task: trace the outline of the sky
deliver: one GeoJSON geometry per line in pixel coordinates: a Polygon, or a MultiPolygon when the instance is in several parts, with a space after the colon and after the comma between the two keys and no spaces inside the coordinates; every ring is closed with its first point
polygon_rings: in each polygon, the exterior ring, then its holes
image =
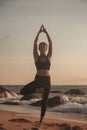
{"type": "MultiPolygon", "coordinates": [[[[87,85],[87,1],[85,0],[0,0],[0,84],[13,85],[26,84],[34,79],[36,73],[36,69],[34,64],[33,53],[33,45],[35,37],[41,25],[44,24],[44,25],[48,32],[52,40],[53,46],[53,53],[51,69],[51,81],[52,85],[87,85]]],[[[38,42],[44,41],[48,43],[46,36],[42,33],[41,35],[38,42]]]]}

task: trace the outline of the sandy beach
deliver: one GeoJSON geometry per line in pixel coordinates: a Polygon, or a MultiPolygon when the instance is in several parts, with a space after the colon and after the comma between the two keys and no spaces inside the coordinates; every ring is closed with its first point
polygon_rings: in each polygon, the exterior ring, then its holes
{"type": "MultiPolygon", "coordinates": [[[[39,114],[40,114],[38,110],[39,109],[34,110],[30,108],[28,113],[27,114],[27,109],[25,108],[24,107],[25,111],[26,112],[22,112],[23,108],[22,106],[22,108],[18,106],[16,106],[16,110],[19,110],[17,111],[11,111],[12,107],[8,107],[8,110],[7,108],[3,110],[3,108],[5,108],[4,104],[0,106],[0,130],[87,130],[87,124],[85,118],[84,120],[82,119],[83,120],[79,119],[82,118],[81,116],[76,119],[71,118],[71,116],[69,115],[63,114],[65,115],[61,114],[58,114],[56,117],[56,113],[48,112],[47,113],[42,123],[40,125],[39,122],[39,114]]],[[[14,106],[13,107],[15,110],[14,106]]]]}

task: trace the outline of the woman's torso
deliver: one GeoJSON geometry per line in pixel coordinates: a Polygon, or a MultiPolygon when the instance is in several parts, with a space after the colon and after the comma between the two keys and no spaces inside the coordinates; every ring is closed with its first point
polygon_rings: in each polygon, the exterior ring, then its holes
{"type": "Polygon", "coordinates": [[[50,76],[50,65],[51,65],[49,60],[47,56],[46,56],[43,58],[42,59],[39,55],[37,62],[35,63],[37,71],[37,75],[46,76],[50,76]]]}

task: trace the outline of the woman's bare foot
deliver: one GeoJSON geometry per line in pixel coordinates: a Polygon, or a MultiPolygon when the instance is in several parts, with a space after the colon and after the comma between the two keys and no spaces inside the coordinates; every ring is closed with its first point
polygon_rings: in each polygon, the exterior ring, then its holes
{"type": "Polygon", "coordinates": [[[39,123],[42,123],[43,117],[41,117],[39,123]]]}

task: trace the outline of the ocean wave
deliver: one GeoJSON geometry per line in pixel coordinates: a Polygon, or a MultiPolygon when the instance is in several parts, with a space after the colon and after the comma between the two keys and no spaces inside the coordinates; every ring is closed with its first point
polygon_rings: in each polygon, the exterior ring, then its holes
{"type": "Polygon", "coordinates": [[[68,102],[65,104],[63,104],[59,106],[57,106],[51,109],[52,111],[57,112],[69,112],[82,113],[87,114],[87,104],[82,104],[75,102],[68,102]]]}
{"type": "Polygon", "coordinates": [[[83,96],[70,96],[69,98],[71,102],[77,102],[81,104],[86,104],[87,102],[87,95],[83,96]]]}
{"type": "Polygon", "coordinates": [[[21,95],[15,98],[14,97],[12,98],[4,98],[0,99],[0,103],[2,103],[0,104],[8,102],[11,103],[16,103],[20,105],[30,105],[30,104],[35,102],[41,99],[33,99],[26,101],[28,100],[20,100],[22,96],[21,95]]]}
{"type": "MultiPolygon", "coordinates": [[[[63,103],[63,104],[55,106],[56,107],[50,108],[51,111],[58,112],[64,112],[68,113],[66,112],[70,113],[74,112],[72,113],[80,113],[87,114],[87,95],[83,96],[70,96],[67,95],[63,97],[66,99],[70,98],[68,99],[70,100],[66,100],[68,101],[63,103]]],[[[40,100],[42,99],[33,99],[26,101],[28,100],[20,100],[22,96],[23,95],[18,95],[18,97],[8,98],[2,98],[0,99],[0,103],[4,103],[8,102],[11,103],[15,103],[16,105],[16,103],[20,105],[27,105],[25,106],[30,105],[31,105],[31,104],[40,100]]]]}

